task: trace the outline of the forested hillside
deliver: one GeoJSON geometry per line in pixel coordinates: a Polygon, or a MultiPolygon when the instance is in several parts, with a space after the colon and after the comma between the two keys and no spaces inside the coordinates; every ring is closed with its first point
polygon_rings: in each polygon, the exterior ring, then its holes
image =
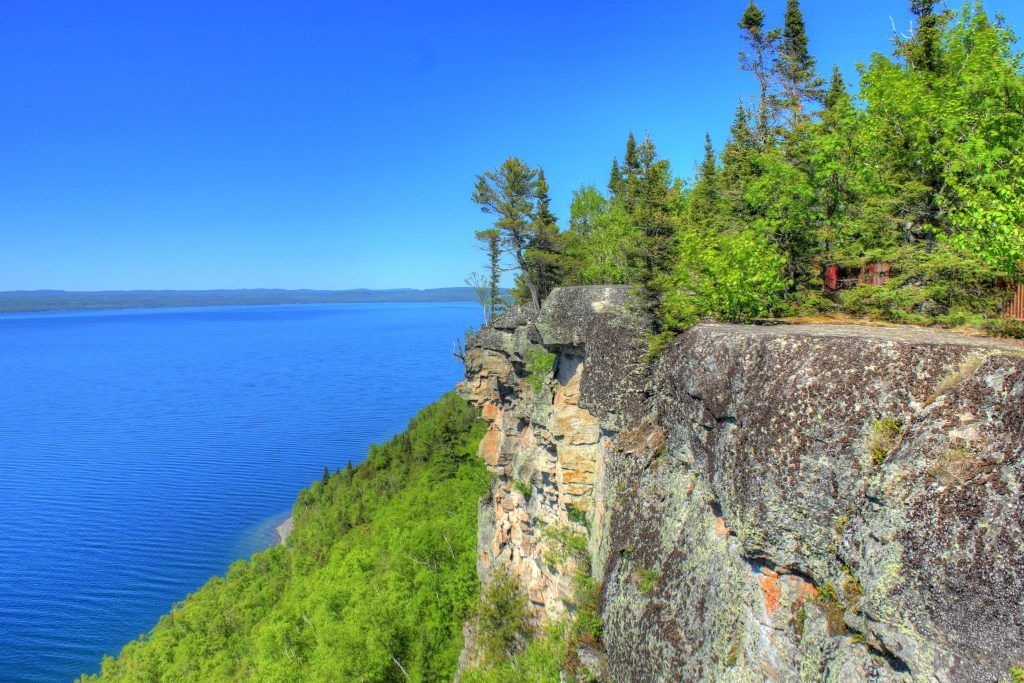
{"type": "MultiPolygon", "coordinates": [[[[707,136],[704,159],[691,178],[678,178],[649,135],[629,134],[623,156],[612,162],[607,187],[581,186],[574,193],[568,225],[560,229],[550,209],[549,186],[543,172],[514,157],[478,177],[472,199],[496,219],[493,228],[476,233],[490,258],[486,267],[493,276],[505,262],[518,271],[515,301],[536,305],[558,284],[635,284],[652,322],[655,346],[702,318],[737,321],[780,316],[852,315],[901,322],[983,327],[1000,334],[1022,335],[1022,326],[1002,317],[1024,262],[1024,81],[1015,33],[976,1],[950,12],[937,0],[911,0],[911,28],[893,35],[893,53],[868,55],[858,67],[859,88],[844,82],[840,69],[817,64],[798,0],[789,0],[777,25],[752,1],[738,19],[739,68],[750,74],[750,96],[738,103],[728,139],[716,143],[707,136]]],[[[492,315],[506,303],[486,276],[474,276],[485,308],[492,315]]]]}
{"type": "Polygon", "coordinates": [[[82,681],[233,680],[285,681],[306,680],[449,680],[454,673],[462,645],[462,626],[479,591],[476,570],[477,501],[489,486],[485,466],[474,456],[484,425],[461,399],[449,394],[411,420],[408,429],[387,444],[373,447],[366,462],[326,476],[301,493],[294,507],[295,526],[286,547],[275,547],[233,565],[225,578],[215,578],[163,617],[150,633],[127,645],[117,659],[107,657],[99,677],[84,677],[82,681]]]}

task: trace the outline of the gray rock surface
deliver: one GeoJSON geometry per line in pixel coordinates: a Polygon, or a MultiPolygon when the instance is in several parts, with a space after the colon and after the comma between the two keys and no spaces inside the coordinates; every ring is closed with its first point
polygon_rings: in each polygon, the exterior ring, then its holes
{"type": "Polygon", "coordinates": [[[482,331],[467,347],[467,380],[459,387],[493,424],[480,452],[497,476],[491,499],[481,505],[481,576],[501,565],[528,585],[536,619],[543,623],[571,613],[572,586],[565,571],[551,570],[542,528],[561,525],[587,532],[597,577],[601,579],[605,653],[598,665],[608,680],[823,681],[997,681],[1024,658],[1024,359],[1021,345],[920,328],[813,325],[747,326],[701,324],[678,337],[654,364],[643,361],[646,338],[629,305],[627,288],[584,287],[555,290],[538,315],[482,331]],[[551,374],[537,392],[523,361],[527,348],[539,345],[556,355],[551,374]],[[586,511],[587,527],[577,524],[579,510],[586,511]],[[528,498],[520,492],[525,481],[535,493],[528,498]]]}

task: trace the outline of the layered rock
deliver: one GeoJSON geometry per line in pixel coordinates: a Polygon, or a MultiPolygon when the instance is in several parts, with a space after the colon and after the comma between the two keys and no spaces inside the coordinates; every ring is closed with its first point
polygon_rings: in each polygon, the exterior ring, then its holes
{"type": "Polygon", "coordinates": [[[571,611],[572,567],[552,561],[552,528],[586,533],[595,574],[603,583],[604,677],[610,680],[924,680],[955,681],[997,680],[1024,657],[1024,360],[1016,346],[954,334],[907,328],[699,325],[679,337],[656,363],[644,363],[644,328],[630,312],[625,288],[590,287],[556,290],[538,314],[504,318],[468,341],[465,380],[459,389],[492,424],[479,452],[495,476],[491,497],[481,502],[479,570],[484,581],[494,570],[507,571],[522,583],[537,621],[549,621],[571,611]]]}

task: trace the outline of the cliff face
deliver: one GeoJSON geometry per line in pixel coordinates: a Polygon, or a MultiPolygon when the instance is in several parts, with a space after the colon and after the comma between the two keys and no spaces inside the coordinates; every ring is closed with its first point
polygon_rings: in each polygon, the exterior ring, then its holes
{"type": "Polygon", "coordinates": [[[463,393],[492,424],[479,450],[496,479],[479,512],[479,571],[484,581],[497,569],[519,579],[539,623],[558,618],[572,609],[572,565],[553,561],[552,528],[585,533],[595,575],[600,582],[605,651],[592,666],[606,680],[997,681],[1024,658],[1024,366],[1019,347],[959,335],[912,329],[823,326],[757,327],[701,324],[679,337],[654,364],[643,363],[644,337],[627,308],[628,291],[612,286],[557,289],[537,316],[506,316],[468,341],[463,393]]]}

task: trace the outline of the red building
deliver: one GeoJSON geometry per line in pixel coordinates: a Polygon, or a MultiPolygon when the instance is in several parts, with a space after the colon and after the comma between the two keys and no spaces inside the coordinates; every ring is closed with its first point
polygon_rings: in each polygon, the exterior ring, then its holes
{"type": "Polygon", "coordinates": [[[1008,318],[1015,319],[1019,321],[1024,321],[1024,283],[1022,283],[1017,285],[1015,294],[1008,309],[1006,314],[1008,318]]]}
{"type": "Polygon", "coordinates": [[[848,267],[831,264],[824,267],[824,291],[829,292],[835,292],[844,289],[848,289],[860,284],[877,286],[885,284],[892,276],[892,265],[888,263],[871,263],[858,267],[848,267]]]}

